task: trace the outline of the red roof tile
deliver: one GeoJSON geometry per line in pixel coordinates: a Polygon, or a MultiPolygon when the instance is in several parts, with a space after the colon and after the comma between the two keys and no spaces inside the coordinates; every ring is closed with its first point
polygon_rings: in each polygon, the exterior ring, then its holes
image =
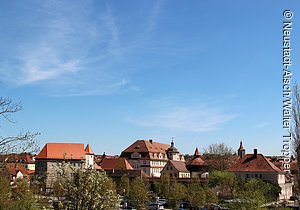
{"type": "Polygon", "coordinates": [[[89,144],[88,143],[85,149],[85,153],[88,154],[93,155],[94,153],[89,144]]]}
{"type": "Polygon", "coordinates": [[[265,157],[261,154],[247,154],[229,169],[229,171],[234,172],[282,172],[282,170],[281,170],[277,167],[265,157]]]}
{"type": "Polygon", "coordinates": [[[131,166],[125,158],[104,158],[101,163],[101,168],[105,170],[110,170],[114,169],[123,170],[133,170],[132,166],[131,166]]]}
{"type": "Polygon", "coordinates": [[[85,157],[84,144],[76,143],[47,143],[41,151],[36,157],[36,159],[56,159],[65,160],[63,159],[69,160],[73,159],[76,160],[80,160],[85,159],[85,157]]]}
{"type": "Polygon", "coordinates": [[[124,153],[128,153],[139,152],[139,153],[144,152],[155,152],[166,153],[166,150],[171,146],[168,144],[166,144],[155,142],[151,140],[138,140],[135,142],[123,151],[124,153]]]}
{"type": "Polygon", "coordinates": [[[184,161],[180,161],[170,160],[170,164],[172,164],[175,169],[180,172],[189,172],[186,167],[186,163],[184,161]]]}

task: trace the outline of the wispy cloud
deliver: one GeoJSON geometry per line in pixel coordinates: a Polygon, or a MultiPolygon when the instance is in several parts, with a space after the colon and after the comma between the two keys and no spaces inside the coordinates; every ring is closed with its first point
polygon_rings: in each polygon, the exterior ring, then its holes
{"type": "MultiPolygon", "coordinates": [[[[129,88],[129,81],[126,77],[126,70],[112,70],[118,67],[118,61],[122,53],[118,30],[113,13],[107,3],[100,15],[95,15],[95,13],[92,1],[78,1],[74,2],[54,1],[42,1],[35,5],[38,8],[36,13],[24,17],[25,27],[17,27],[18,33],[24,33],[24,37],[18,45],[11,44],[12,51],[7,54],[0,66],[0,75],[1,81],[7,83],[18,86],[31,85],[36,85],[52,91],[50,92],[55,95],[87,95],[110,94],[122,88],[129,88]],[[38,17],[38,21],[31,21],[33,17],[38,17]]],[[[12,42],[15,40],[6,39],[12,42]]]]}
{"type": "Polygon", "coordinates": [[[260,122],[262,123],[258,123],[258,124],[254,126],[257,128],[263,128],[268,126],[271,124],[268,122],[260,122]]]}
{"type": "Polygon", "coordinates": [[[234,114],[230,114],[226,113],[224,109],[205,105],[197,105],[193,104],[187,105],[177,105],[163,99],[163,104],[164,105],[160,104],[155,111],[149,113],[148,115],[139,117],[129,117],[128,121],[136,125],[141,126],[148,126],[152,127],[165,128],[175,130],[194,132],[204,132],[216,130],[220,129],[223,124],[237,117],[238,116],[234,114]]]}

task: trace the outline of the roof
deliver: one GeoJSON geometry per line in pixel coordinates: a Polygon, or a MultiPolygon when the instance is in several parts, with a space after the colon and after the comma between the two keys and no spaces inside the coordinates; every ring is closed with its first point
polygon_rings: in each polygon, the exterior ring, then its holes
{"type": "Polygon", "coordinates": [[[187,164],[190,165],[194,165],[198,166],[202,165],[206,165],[205,161],[200,157],[200,153],[197,147],[195,150],[195,151],[193,159],[187,164]]]}
{"type": "Polygon", "coordinates": [[[20,170],[23,175],[28,174],[29,174],[22,164],[16,163],[6,163],[5,166],[6,169],[8,174],[15,177],[20,170]]]}
{"type": "Polygon", "coordinates": [[[110,177],[116,178],[120,178],[124,175],[127,174],[128,178],[132,178],[141,177],[146,178],[150,176],[148,175],[142,170],[109,170],[105,172],[107,173],[106,174],[110,177]]]}
{"type": "Polygon", "coordinates": [[[234,172],[274,172],[278,173],[283,172],[271,162],[264,156],[261,154],[246,154],[246,155],[230,168],[229,171],[234,172]]]}
{"type": "Polygon", "coordinates": [[[180,161],[170,160],[170,162],[169,160],[170,164],[172,164],[175,169],[180,172],[189,172],[186,167],[186,163],[184,161],[180,161]]]}
{"type": "Polygon", "coordinates": [[[85,153],[88,154],[93,155],[94,153],[89,144],[88,143],[85,149],[85,153]]]}
{"type": "Polygon", "coordinates": [[[104,170],[110,170],[114,169],[125,170],[133,170],[132,166],[129,163],[125,158],[104,158],[101,163],[101,168],[104,170]]]}
{"type": "Polygon", "coordinates": [[[84,144],[76,143],[47,143],[36,157],[36,159],[56,159],[65,160],[63,159],[70,160],[80,160],[85,159],[85,157],[84,144]]]}
{"type": "Polygon", "coordinates": [[[123,151],[124,153],[128,153],[139,152],[139,153],[144,152],[154,152],[166,153],[166,150],[171,146],[168,144],[166,144],[155,142],[151,140],[138,140],[135,142],[123,151]]]}

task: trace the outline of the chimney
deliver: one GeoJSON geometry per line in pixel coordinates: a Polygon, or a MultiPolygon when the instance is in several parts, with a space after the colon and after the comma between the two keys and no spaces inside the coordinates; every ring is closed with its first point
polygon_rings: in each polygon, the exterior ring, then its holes
{"type": "Polygon", "coordinates": [[[149,142],[152,144],[153,143],[152,139],[149,139],[149,142]]]}
{"type": "Polygon", "coordinates": [[[254,149],[254,155],[256,158],[257,154],[257,149],[254,149]]]}

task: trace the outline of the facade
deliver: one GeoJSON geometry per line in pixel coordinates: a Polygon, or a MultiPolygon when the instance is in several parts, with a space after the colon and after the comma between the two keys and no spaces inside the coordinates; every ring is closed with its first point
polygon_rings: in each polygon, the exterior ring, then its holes
{"type": "Polygon", "coordinates": [[[237,177],[245,179],[255,178],[273,182],[278,184],[281,188],[281,192],[278,199],[289,199],[292,195],[293,181],[288,174],[287,174],[270,161],[263,155],[257,153],[257,149],[254,149],[254,154],[246,154],[234,165],[228,171],[235,173],[237,177]]]}
{"type": "Polygon", "coordinates": [[[162,175],[166,175],[170,177],[171,178],[190,178],[190,173],[187,169],[186,167],[186,163],[184,161],[170,160],[169,160],[165,166],[162,171],[162,175]]]}
{"type": "Polygon", "coordinates": [[[138,170],[140,169],[149,176],[152,177],[160,177],[161,173],[162,170],[168,161],[167,151],[170,146],[169,144],[164,144],[152,141],[153,140],[138,140],[135,142],[127,148],[121,153],[120,157],[125,158],[126,158],[133,168],[134,169],[138,170]]]}
{"type": "MultiPolygon", "coordinates": [[[[42,180],[46,183],[44,187],[46,191],[50,191],[52,188],[54,183],[58,177],[62,175],[62,167],[67,163],[71,165],[73,169],[78,170],[76,169],[93,168],[94,164],[93,157],[93,153],[89,145],[84,150],[84,144],[74,143],[47,143],[36,157],[35,159],[36,169],[35,173],[38,179],[42,180]]],[[[65,172],[72,177],[72,171],[69,167],[65,172]]]]}

